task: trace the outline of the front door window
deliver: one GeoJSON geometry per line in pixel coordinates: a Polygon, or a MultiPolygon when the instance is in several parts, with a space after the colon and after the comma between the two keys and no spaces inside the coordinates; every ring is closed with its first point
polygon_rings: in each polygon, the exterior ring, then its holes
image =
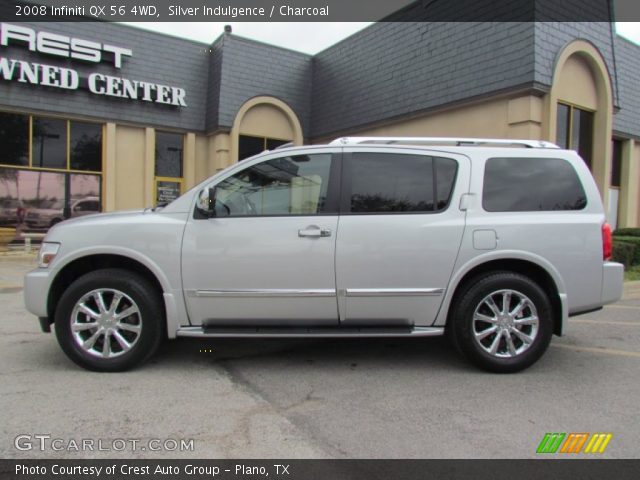
{"type": "Polygon", "coordinates": [[[314,155],[298,155],[276,158],[249,167],[219,183],[216,187],[216,216],[272,216],[295,215],[316,215],[328,212],[327,196],[329,189],[332,154],[316,154],[314,155]]]}

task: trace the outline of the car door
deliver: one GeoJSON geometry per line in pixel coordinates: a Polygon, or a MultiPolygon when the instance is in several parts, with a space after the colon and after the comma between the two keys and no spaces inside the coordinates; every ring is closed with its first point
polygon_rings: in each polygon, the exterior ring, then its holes
{"type": "Polygon", "coordinates": [[[438,312],[461,244],[465,223],[465,212],[459,208],[460,196],[469,189],[470,160],[461,155],[406,148],[389,148],[366,151],[346,147],[343,157],[343,187],[339,228],[336,251],[336,271],[341,323],[345,326],[384,325],[392,326],[431,325],[438,312]]]}
{"type": "Polygon", "coordinates": [[[201,218],[194,214],[185,228],[182,258],[183,289],[191,323],[220,326],[315,325],[338,325],[335,273],[335,242],[338,219],[338,209],[340,148],[299,150],[294,153],[274,153],[250,161],[242,168],[236,169],[209,186],[215,187],[215,217],[201,218]]]}

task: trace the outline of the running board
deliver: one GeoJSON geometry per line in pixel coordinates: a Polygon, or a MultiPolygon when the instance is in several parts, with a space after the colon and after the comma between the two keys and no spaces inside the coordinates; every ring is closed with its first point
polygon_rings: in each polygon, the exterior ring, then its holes
{"type": "Polygon", "coordinates": [[[322,338],[355,337],[359,338],[366,337],[416,337],[439,336],[444,334],[444,327],[396,327],[388,328],[374,327],[352,328],[329,328],[325,327],[319,328],[261,327],[204,327],[180,327],[175,334],[179,337],[212,338],[262,337],[277,338],[322,338]]]}

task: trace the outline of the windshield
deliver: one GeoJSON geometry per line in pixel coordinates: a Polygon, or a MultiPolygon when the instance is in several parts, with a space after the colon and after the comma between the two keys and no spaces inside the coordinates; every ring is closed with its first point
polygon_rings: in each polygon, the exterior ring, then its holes
{"type": "Polygon", "coordinates": [[[40,208],[43,209],[62,210],[64,206],[64,204],[62,200],[46,200],[41,203],[41,204],[40,208]]]}

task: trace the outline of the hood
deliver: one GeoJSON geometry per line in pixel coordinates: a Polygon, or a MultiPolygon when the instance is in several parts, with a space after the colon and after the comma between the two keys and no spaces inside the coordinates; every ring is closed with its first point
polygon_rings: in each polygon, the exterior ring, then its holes
{"type": "Polygon", "coordinates": [[[149,209],[141,210],[132,210],[102,213],[92,214],[71,218],[57,224],[50,229],[50,232],[62,226],[71,225],[78,225],[84,223],[93,223],[100,222],[98,223],[108,222],[112,219],[117,218],[121,219],[128,217],[134,217],[144,215],[150,213],[154,213],[149,209]]]}

